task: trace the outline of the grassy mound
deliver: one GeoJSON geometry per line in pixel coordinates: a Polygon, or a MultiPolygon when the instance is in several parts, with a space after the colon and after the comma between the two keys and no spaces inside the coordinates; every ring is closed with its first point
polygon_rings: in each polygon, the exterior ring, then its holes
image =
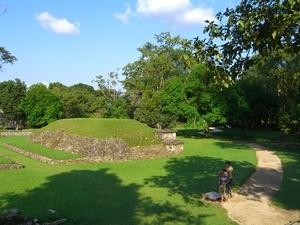
{"type": "Polygon", "coordinates": [[[160,140],[155,136],[155,130],[151,128],[146,125],[134,120],[128,119],[109,119],[87,118],[80,118],[76,119],[65,119],[56,121],[43,128],[42,131],[45,130],[55,131],[56,130],[64,130],[65,133],[97,138],[119,138],[124,140],[128,145],[132,147],[137,146],[143,146],[155,144],[159,144],[160,140]]]}

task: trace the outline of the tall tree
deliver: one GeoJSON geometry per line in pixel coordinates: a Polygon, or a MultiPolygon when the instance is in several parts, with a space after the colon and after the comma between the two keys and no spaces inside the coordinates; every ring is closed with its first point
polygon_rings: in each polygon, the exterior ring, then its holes
{"type": "Polygon", "coordinates": [[[53,83],[50,83],[49,88],[50,91],[60,98],[63,103],[64,107],[64,118],[70,118],[89,117],[99,113],[101,107],[98,104],[99,98],[97,97],[97,93],[92,86],[84,84],[79,83],[69,87],[57,82],[53,83]]]}
{"type": "Polygon", "coordinates": [[[24,122],[25,116],[23,111],[20,106],[21,102],[24,98],[26,94],[26,87],[25,83],[18,79],[13,80],[5,81],[4,81],[0,83],[0,109],[2,109],[5,118],[8,123],[13,123],[16,129],[18,130],[19,126],[24,122]]]}
{"type": "Polygon", "coordinates": [[[63,104],[57,96],[53,94],[50,90],[48,90],[46,86],[42,84],[35,84],[30,87],[28,91],[26,96],[22,102],[22,108],[26,115],[27,122],[30,127],[41,127],[46,125],[56,120],[61,118],[63,115],[63,104]]]}
{"type": "MultiPolygon", "coordinates": [[[[149,43],[144,44],[141,48],[138,49],[141,55],[139,59],[132,63],[130,63],[123,68],[123,74],[125,77],[123,84],[126,91],[125,94],[130,103],[130,115],[141,121],[148,121],[152,125],[156,123],[153,121],[154,115],[158,120],[159,114],[155,111],[159,112],[159,106],[154,102],[157,102],[157,92],[163,89],[168,79],[177,76],[183,76],[189,73],[191,67],[195,62],[193,55],[193,49],[191,45],[191,41],[182,38],[178,36],[173,37],[168,33],[162,33],[155,36],[156,42],[155,44],[149,43]]],[[[162,122],[166,118],[160,118],[162,122]]]]}
{"type": "Polygon", "coordinates": [[[119,82],[118,76],[119,76],[117,72],[110,72],[108,73],[108,77],[106,80],[103,75],[98,75],[94,81],[95,82],[96,82],[98,86],[98,90],[97,91],[99,95],[98,97],[98,101],[99,107],[101,104],[101,108],[104,110],[103,111],[102,117],[123,118],[128,118],[128,109],[127,104],[128,102],[126,98],[123,94],[122,92],[117,90],[117,85],[119,82]]]}

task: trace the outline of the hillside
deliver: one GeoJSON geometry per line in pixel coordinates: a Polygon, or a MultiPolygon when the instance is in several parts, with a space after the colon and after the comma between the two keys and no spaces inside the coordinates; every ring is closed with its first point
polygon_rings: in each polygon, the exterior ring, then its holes
{"type": "Polygon", "coordinates": [[[105,139],[108,138],[119,138],[124,140],[128,145],[132,147],[137,146],[143,146],[162,143],[158,139],[155,134],[155,130],[151,128],[146,125],[134,120],[128,119],[110,119],[88,118],[77,118],[75,119],[64,119],[56,121],[41,129],[41,131],[48,130],[62,130],[68,134],[73,134],[83,136],[99,138],[105,139]]]}

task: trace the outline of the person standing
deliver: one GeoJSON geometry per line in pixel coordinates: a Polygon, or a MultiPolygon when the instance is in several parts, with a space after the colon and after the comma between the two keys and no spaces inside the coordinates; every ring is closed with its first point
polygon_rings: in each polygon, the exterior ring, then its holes
{"type": "Polygon", "coordinates": [[[226,191],[229,197],[231,198],[232,196],[232,184],[233,172],[233,168],[230,161],[226,161],[225,167],[226,173],[227,171],[228,181],[226,185],[226,191]]]}
{"type": "Polygon", "coordinates": [[[226,192],[226,186],[228,182],[228,175],[226,169],[223,169],[219,174],[219,189],[220,199],[221,203],[226,200],[227,193],[226,192]]]}

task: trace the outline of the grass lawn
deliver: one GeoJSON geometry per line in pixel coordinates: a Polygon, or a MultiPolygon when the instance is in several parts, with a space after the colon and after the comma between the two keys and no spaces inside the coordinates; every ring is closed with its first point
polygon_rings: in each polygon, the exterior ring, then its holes
{"type": "Polygon", "coordinates": [[[282,162],[283,166],[284,174],[283,181],[280,188],[279,192],[274,196],[273,201],[276,205],[289,209],[300,209],[300,196],[298,193],[300,189],[300,150],[298,146],[300,142],[300,137],[295,135],[285,136],[279,132],[257,131],[248,131],[248,133],[244,133],[243,131],[239,130],[231,129],[233,130],[226,130],[220,133],[216,133],[213,135],[221,137],[238,139],[250,142],[255,142],[270,148],[279,156],[282,162]]]}
{"type": "Polygon", "coordinates": [[[18,147],[24,150],[41,155],[52,159],[60,160],[73,159],[81,157],[77,154],[75,154],[58,150],[46,147],[43,146],[32,142],[29,137],[25,136],[18,136],[14,137],[7,137],[2,139],[6,141],[4,142],[13,146],[18,147]]]}
{"type": "MultiPolygon", "coordinates": [[[[15,163],[13,161],[9,159],[4,157],[1,155],[0,156],[0,164],[8,164],[15,163]]],[[[1,150],[1,146],[0,148],[1,150]]]]}
{"type": "Polygon", "coordinates": [[[128,119],[110,119],[88,118],[80,118],[76,119],[64,119],[56,121],[43,128],[42,130],[64,130],[66,133],[79,135],[84,136],[100,138],[118,138],[122,139],[132,147],[135,146],[142,146],[155,144],[159,144],[162,142],[155,136],[155,130],[151,128],[146,125],[134,120],[128,119]]]}
{"type": "MultiPolygon", "coordinates": [[[[0,210],[8,208],[20,208],[25,214],[40,218],[47,218],[47,209],[55,209],[59,214],[68,219],[68,225],[115,225],[119,224],[126,225],[179,224],[200,225],[227,225],[235,223],[228,218],[224,209],[217,203],[209,204],[200,200],[201,194],[217,189],[217,174],[223,168],[225,160],[231,160],[235,169],[235,176],[236,184],[242,183],[252,172],[256,164],[255,152],[245,146],[232,141],[225,141],[214,139],[190,139],[184,138],[185,146],[184,154],[171,158],[137,161],[131,161],[119,163],[102,163],[50,166],[31,159],[5,149],[0,149],[0,154],[4,154],[17,162],[21,162],[26,167],[22,170],[0,171],[0,178],[1,182],[0,189],[0,210]]],[[[20,141],[15,137],[10,139],[11,143],[20,141]]],[[[0,138],[0,142],[5,143],[8,139],[0,138]]]]}

